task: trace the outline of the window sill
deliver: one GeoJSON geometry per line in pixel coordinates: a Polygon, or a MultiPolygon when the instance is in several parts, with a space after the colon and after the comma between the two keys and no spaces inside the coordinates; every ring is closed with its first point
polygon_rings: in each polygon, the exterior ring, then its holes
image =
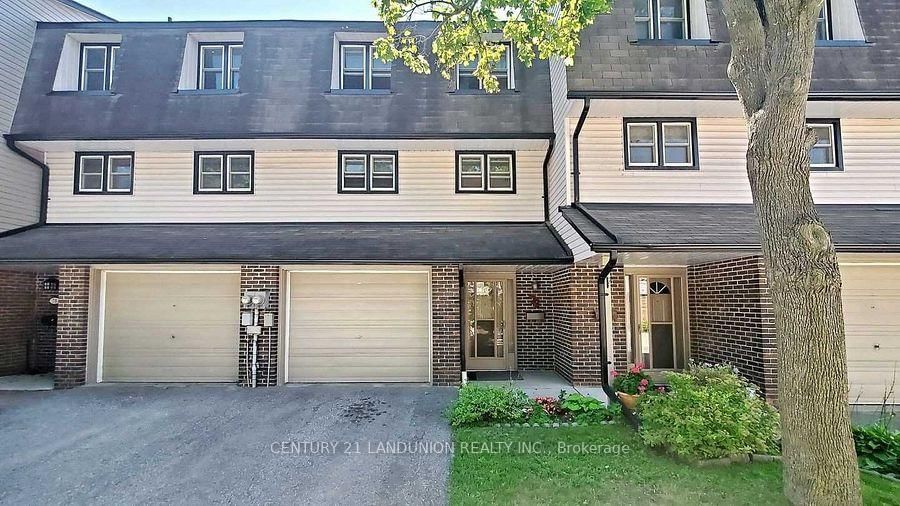
{"type": "Polygon", "coordinates": [[[455,194],[462,194],[485,195],[516,195],[516,190],[463,190],[457,189],[455,194]]]}
{"type": "Polygon", "coordinates": [[[629,38],[629,43],[633,45],[644,46],[716,46],[720,44],[720,41],[705,39],[641,39],[629,38]]]}
{"type": "Polygon", "coordinates": [[[365,90],[343,89],[333,89],[326,92],[326,94],[334,95],[357,96],[385,96],[393,94],[392,90],[365,90]]]}
{"type": "Polygon", "coordinates": [[[177,90],[172,94],[177,95],[189,96],[204,95],[237,95],[241,94],[241,90],[237,89],[215,90],[201,90],[177,90]]]}
{"type": "Polygon", "coordinates": [[[465,95],[486,96],[509,95],[515,95],[521,93],[519,89],[504,89],[500,90],[496,93],[489,93],[484,90],[470,90],[466,89],[464,90],[454,90],[448,91],[449,94],[456,95],[465,95]]]}
{"type": "Polygon", "coordinates": [[[700,170],[700,166],[625,166],[625,172],[659,171],[688,172],[696,172],[700,170]]]}
{"type": "Polygon", "coordinates": [[[815,44],[816,48],[823,47],[865,47],[871,44],[867,41],[863,40],[817,40],[815,44]]]}
{"type": "Polygon", "coordinates": [[[838,173],[843,172],[843,167],[839,166],[833,167],[811,167],[810,170],[811,173],[838,173]]]}
{"type": "Polygon", "coordinates": [[[52,91],[47,95],[52,96],[114,96],[119,94],[112,91],[89,91],[67,90],[63,91],[61,90],[59,91],[52,91]]]}

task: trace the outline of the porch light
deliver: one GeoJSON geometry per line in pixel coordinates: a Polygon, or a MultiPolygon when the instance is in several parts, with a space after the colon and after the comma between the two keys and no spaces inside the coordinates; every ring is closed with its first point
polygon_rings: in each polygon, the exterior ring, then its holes
{"type": "Polygon", "coordinates": [[[49,277],[43,281],[42,285],[43,291],[49,291],[53,292],[58,291],[59,287],[59,279],[56,277],[49,277]]]}

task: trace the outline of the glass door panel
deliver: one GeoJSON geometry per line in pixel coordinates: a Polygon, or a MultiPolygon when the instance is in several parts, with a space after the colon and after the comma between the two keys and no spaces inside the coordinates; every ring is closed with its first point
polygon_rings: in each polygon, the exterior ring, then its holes
{"type": "Polygon", "coordinates": [[[466,281],[466,284],[467,353],[467,363],[473,370],[482,369],[493,369],[506,370],[507,344],[506,299],[509,294],[506,285],[506,281],[500,280],[466,281]]]}

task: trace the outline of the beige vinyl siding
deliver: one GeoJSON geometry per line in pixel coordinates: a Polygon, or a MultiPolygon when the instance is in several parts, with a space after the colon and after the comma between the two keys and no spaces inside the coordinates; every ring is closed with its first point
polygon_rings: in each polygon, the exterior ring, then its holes
{"type": "MultiPolygon", "coordinates": [[[[699,161],[700,171],[683,170],[624,170],[623,118],[589,118],[581,134],[580,147],[582,202],[699,202],[748,203],[752,201],[745,168],[746,130],[742,118],[697,118],[699,161]]],[[[900,120],[884,119],[841,119],[841,126],[844,170],[839,172],[814,172],[811,176],[811,186],[817,203],[900,203],[900,185],[896,161],[900,156],[900,120]]]]}
{"type": "Polygon", "coordinates": [[[102,380],[109,382],[229,382],[237,381],[240,301],[240,273],[146,273],[106,272],[105,300],[102,340],[102,380]]]}
{"type": "Polygon", "coordinates": [[[842,264],[843,299],[846,333],[850,403],[881,404],[886,393],[894,384],[893,393],[888,403],[896,403],[900,386],[900,317],[900,262],[892,265],[864,265],[842,264]]]}
{"type": "Polygon", "coordinates": [[[429,382],[430,303],[428,272],[291,272],[290,277],[290,297],[287,372],[289,382],[429,382]]]}
{"type": "MultiPolygon", "coordinates": [[[[255,157],[255,195],[193,195],[193,152],[136,152],[133,195],[74,195],[74,152],[50,152],[46,158],[51,171],[49,222],[159,222],[378,221],[543,221],[542,176],[543,151],[519,151],[516,155],[516,194],[456,194],[455,151],[400,151],[399,156],[399,194],[337,194],[337,151],[258,152],[255,157]]],[[[240,142],[233,149],[241,149],[240,142]]]]}
{"type": "MultiPolygon", "coordinates": [[[[93,21],[97,19],[54,0],[0,0],[0,134],[9,133],[31,50],[37,21],[93,21]]],[[[4,144],[0,149],[0,232],[36,222],[39,217],[40,183],[40,173],[38,168],[20,157],[7,148],[4,144]]]]}

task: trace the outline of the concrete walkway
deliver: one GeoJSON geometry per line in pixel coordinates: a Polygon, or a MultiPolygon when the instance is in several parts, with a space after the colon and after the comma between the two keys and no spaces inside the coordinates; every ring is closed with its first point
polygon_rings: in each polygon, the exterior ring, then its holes
{"type": "Polygon", "coordinates": [[[455,396],[455,389],[420,386],[324,385],[249,390],[231,386],[156,387],[152,386],[100,386],[49,392],[0,392],[0,504],[88,503],[101,504],[166,503],[319,504],[445,504],[450,456],[446,449],[451,436],[442,412],[455,396]]]}

